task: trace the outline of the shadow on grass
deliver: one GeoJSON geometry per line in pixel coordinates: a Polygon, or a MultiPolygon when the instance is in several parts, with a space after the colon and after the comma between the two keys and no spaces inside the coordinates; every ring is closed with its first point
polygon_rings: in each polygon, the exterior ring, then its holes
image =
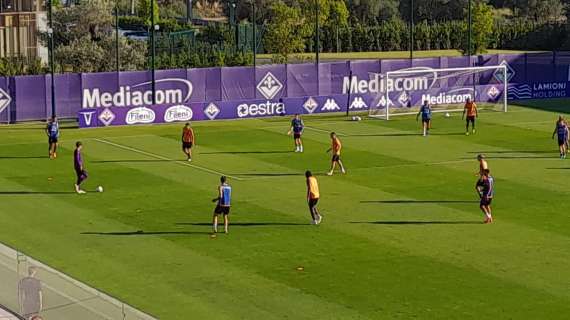
{"type": "Polygon", "coordinates": [[[559,168],[555,168],[551,167],[552,168],[545,168],[548,170],[570,170],[570,167],[559,168]]]}
{"type": "Polygon", "coordinates": [[[349,222],[352,224],[366,224],[387,225],[467,225],[484,224],[480,221],[369,221],[367,222],[364,221],[360,222],[349,222]]]}
{"type": "MultiPolygon", "coordinates": [[[[232,223],[230,220],[230,227],[250,227],[273,226],[310,226],[310,224],[308,223],[299,223],[277,222],[238,222],[232,223]]],[[[212,226],[212,223],[175,223],[175,225],[180,225],[201,226],[212,226]]]]}
{"type": "Polygon", "coordinates": [[[470,200],[370,200],[366,201],[359,201],[362,203],[372,203],[393,204],[434,204],[457,203],[478,203],[478,201],[470,200]]]}
{"type": "MultiPolygon", "coordinates": [[[[499,155],[501,156],[495,156],[486,154],[486,158],[489,159],[550,159],[557,158],[556,154],[555,153],[557,152],[553,152],[553,156],[548,156],[550,157],[544,156],[522,156],[524,155],[516,156],[505,156],[499,155]]],[[[467,160],[474,159],[473,157],[462,157],[461,160],[467,160]]]]}
{"type": "Polygon", "coordinates": [[[200,154],[204,155],[205,154],[280,154],[293,153],[293,151],[286,151],[280,150],[282,151],[229,151],[209,152],[201,152],[200,154]]]}
{"type": "Polygon", "coordinates": [[[484,151],[472,152],[468,152],[466,153],[473,154],[486,154],[484,155],[491,154],[533,154],[550,153],[554,153],[558,151],[556,150],[501,150],[497,151],[484,151]]]}
{"type": "Polygon", "coordinates": [[[82,232],[81,235],[88,235],[111,236],[135,236],[156,235],[181,235],[204,234],[210,234],[210,232],[182,231],[157,231],[147,232],[140,230],[136,231],[130,232],[82,232]]]}
{"type": "Polygon", "coordinates": [[[235,176],[239,176],[248,177],[248,176],[255,177],[271,177],[290,176],[303,176],[303,174],[301,173],[232,173],[231,175],[235,176]]]}
{"type": "Polygon", "coordinates": [[[41,191],[0,191],[0,196],[3,195],[57,195],[70,194],[74,194],[76,193],[71,191],[67,192],[63,192],[53,191],[54,192],[46,191],[47,192],[41,191]]]}
{"type": "Polygon", "coordinates": [[[158,162],[156,163],[165,162],[180,162],[180,161],[184,162],[186,160],[179,159],[181,160],[173,160],[153,159],[140,159],[136,160],[96,160],[89,162],[92,163],[153,163],[158,162]]]}
{"type": "MultiPolygon", "coordinates": [[[[562,114],[566,113],[567,115],[570,105],[570,99],[566,98],[559,98],[561,99],[537,100],[536,99],[521,101],[517,101],[516,104],[517,106],[529,108],[533,109],[544,110],[558,113],[562,114]]],[[[555,118],[554,116],[553,123],[554,123],[555,118]]]]}
{"type": "Polygon", "coordinates": [[[0,160],[5,159],[49,159],[49,157],[47,156],[0,156],[0,160]]]}

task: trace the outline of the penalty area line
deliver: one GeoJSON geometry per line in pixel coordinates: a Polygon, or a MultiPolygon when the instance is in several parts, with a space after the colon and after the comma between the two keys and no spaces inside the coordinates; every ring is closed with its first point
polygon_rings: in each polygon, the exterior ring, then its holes
{"type": "Polygon", "coordinates": [[[192,164],[182,161],[176,161],[172,159],[156,154],[148,152],[138,149],[124,145],[112,142],[107,140],[101,139],[96,138],[95,141],[129,151],[137,153],[158,159],[168,161],[172,161],[177,164],[190,167],[199,170],[209,173],[219,175],[223,175],[242,182],[243,179],[235,176],[225,174],[221,172],[203,167],[192,164]]]}

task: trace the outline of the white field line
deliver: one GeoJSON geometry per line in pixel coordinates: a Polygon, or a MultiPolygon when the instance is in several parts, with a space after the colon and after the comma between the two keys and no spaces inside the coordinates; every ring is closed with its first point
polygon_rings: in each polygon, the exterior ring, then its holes
{"type": "MultiPolygon", "coordinates": [[[[68,300],[97,315],[102,317],[104,319],[109,319],[107,315],[100,312],[92,308],[87,305],[83,305],[81,300],[74,298],[51,286],[44,283],[42,283],[42,286],[68,300]]],[[[94,295],[88,299],[97,298],[101,298],[102,300],[106,300],[98,290],[90,288],[93,290],[86,290],[94,295]]],[[[60,273],[42,264],[35,264],[40,265],[42,269],[48,270],[57,275],[61,276],[60,273]]],[[[0,260],[0,264],[6,268],[16,273],[18,271],[11,266],[1,261],[0,260]]],[[[59,308],[61,306],[50,307],[49,310],[54,310],[59,308]]],[[[84,285],[79,287],[85,290],[86,286],[84,285]]],[[[73,281],[72,284],[77,284],[77,281],[73,281]]],[[[68,306],[69,304],[63,305],[68,306]]],[[[113,305],[116,307],[118,305],[113,305]]]]}
{"type": "Polygon", "coordinates": [[[112,142],[107,140],[101,139],[96,138],[95,141],[113,146],[122,149],[141,154],[158,159],[167,161],[171,161],[174,163],[181,165],[186,166],[206,172],[213,174],[220,175],[224,175],[231,178],[240,181],[244,179],[234,176],[228,175],[218,171],[199,166],[191,164],[187,162],[181,161],[176,161],[172,159],[156,154],[148,152],[138,149],[124,145],[112,142]]]}

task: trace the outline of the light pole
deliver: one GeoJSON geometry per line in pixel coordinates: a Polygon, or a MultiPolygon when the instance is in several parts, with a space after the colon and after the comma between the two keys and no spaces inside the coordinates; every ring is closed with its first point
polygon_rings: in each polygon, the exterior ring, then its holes
{"type": "Polygon", "coordinates": [[[472,52],[472,0],[468,0],[468,48],[467,52],[470,57],[473,53],[472,52]]]}
{"type": "Polygon", "coordinates": [[[51,80],[51,111],[52,117],[56,117],[56,110],[55,81],[54,76],[55,72],[54,59],[54,42],[53,19],[53,5],[52,0],[48,0],[48,37],[49,41],[48,45],[49,49],[49,57],[51,80]]]}
{"type": "Polygon", "coordinates": [[[410,51],[410,59],[413,59],[414,49],[414,41],[415,43],[414,36],[415,31],[414,14],[414,0],[410,0],[410,9],[409,13],[410,23],[410,43],[409,47],[410,51]]]}
{"type": "Polygon", "coordinates": [[[116,51],[116,69],[118,75],[120,71],[120,66],[119,37],[119,14],[118,1],[116,1],[115,10],[115,29],[116,35],[115,33],[116,51]]]}
{"type": "Polygon", "coordinates": [[[193,11],[193,0],[186,0],[187,5],[186,16],[186,21],[189,25],[192,21],[193,11]]]}
{"type": "Polygon", "coordinates": [[[253,63],[254,69],[256,66],[257,43],[256,26],[256,13],[255,0],[251,0],[252,6],[252,18],[253,40],[253,44],[252,48],[253,52],[253,63]]]}
{"type": "Polygon", "coordinates": [[[155,32],[158,26],[155,24],[154,5],[154,0],[150,0],[151,27],[151,47],[152,45],[151,52],[151,80],[152,100],[152,104],[155,105],[156,103],[156,93],[155,72],[155,57],[156,53],[155,40],[155,32]]]}
{"type": "Polygon", "coordinates": [[[319,29],[320,29],[319,24],[319,15],[320,17],[319,9],[319,5],[318,1],[320,0],[315,0],[315,18],[316,16],[315,25],[315,45],[316,63],[318,66],[319,62],[320,40],[319,29]]]}

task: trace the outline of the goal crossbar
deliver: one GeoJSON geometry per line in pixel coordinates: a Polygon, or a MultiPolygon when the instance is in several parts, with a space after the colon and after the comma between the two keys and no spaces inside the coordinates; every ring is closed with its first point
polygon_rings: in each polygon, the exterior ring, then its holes
{"type": "MultiPolygon", "coordinates": [[[[391,115],[390,111],[391,107],[390,93],[396,90],[389,90],[389,80],[393,77],[398,75],[402,76],[411,75],[433,74],[459,72],[464,71],[466,74],[452,75],[450,77],[472,74],[474,75],[481,72],[502,70],[503,75],[501,83],[503,84],[503,108],[503,112],[508,112],[508,67],[502,63],[501,65],[474,67],[459,67],[435,69],[412,69],[388,71],[383,79],[384,83],[384,96],[383,98],[386,104],[385,108],[386,112],[385,116],[379,115],[373,115],[370,111],[370,117],[386,118],[384,119],[389,120],[391,115]]],[[[464,110],[458,107],[444,110],[434,110],[434,112],[455,112],[464,110]]],[[[406,115],[413,114],[416,112],[402,112],[397,115],[406,115]]],[[[479,84],[472,83],[473,88],[479,84]]]]}

